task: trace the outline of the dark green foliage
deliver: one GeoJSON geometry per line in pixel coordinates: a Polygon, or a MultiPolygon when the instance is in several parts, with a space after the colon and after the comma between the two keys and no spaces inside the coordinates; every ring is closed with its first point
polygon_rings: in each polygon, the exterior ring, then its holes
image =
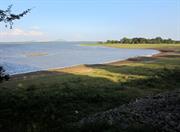
{"type": "Polygon", "coordinates": [[[104,121],[92,124],[86,124],[81,127],[83,128],[76,128],[77,130],[77,132],[155,132],[156,130],[150,126],[144,125],[143,125],[139,123],[134,122],[132,126],[130,126],[126,129],[122,129],[122,128],[123,127],[118,124],[109,124],[106,122],[102,122],[104,121]]]}
{"type": "Polygon", "coordinates": [[[15,14],[11,13],[12,11],[11,10],[13,5],[11,5],[5,10],[0,10],[0,22],[4,22],[6,25],[5,24],[6,28],[8,25],[6,24],[9,24],[10,28],[11,29],[12,29],[13,23],[14,20],[18,20],[22,18],[24,16],[32,10],[30,9],[28,9],[19,14],[15,14]]]}
{"type": "Polygon", "coordinates": [[[5,71],[1,65],[0,68],[0,82],[2,82],[4,80],[8,81],[10,78],[10,76],[9,75],[5,73],[5,71]]]}
{"type": "MultiPolygon", "coordinates": [[[[0,129],[1,131],[6,130],[17,132],[24,130],[25,131],[31,131],[38,132],[42,131],[46,132],[51,131],[55,132],[58,131],[76,131],[72,124],[78,121],[84,117],[88,116],[97,112],[107,110],[129,102],[130,100],[146,95],[147,92],[154,88],[160,91],[163,91],[167,89],[174,89],[180,85],[177,81],[180,77],[179,69],[169,70],[171,69],[161,69],[157,71],[155,70],[152,71],[158,76],[153,79],[150,75],[149,79],[135,80],[130,80],[127,82],[122,83],[118,83],[112,82],[106,79],[93,77],[89,77],[84,75],[63,75],[63,77],[58,77],[60,82],[56,81],[56,83],[46,85],[45,83],[37,84],[32,83],[26,87],[22,87],[16,88],[15,86],[10,88],[0,87],[0,125],[1,123],[0,129]]],[[[98,124],[95,130],[89,129],[91,132],[97,130],[102,131],[104,130],[117,132],[118,128],[110,126],[104,127],[104,124],[98,124]]],[[[52,77],[47,80],[56,79],[56,77],[52,77]]],[[[132,130],[136,130],[133,126],[132,130]]],[[[88,129],[88,126],[83,129],[88,129]]],[[[142,128],[137,128],[138,131],[142,128]]],[[[145,127],[141,129],[146,130],[145,127]]],[[[138,70],[142,68],[140,66],[138,70]]]]}
{"type": "Polygon", "coordinates": [[[129,44],[164,44],[162,43],[167,44],[175,44],[180,43],[180,41],[176,41],[171,39],[162,39],[161,37],[157,37],[152,39],[140,38],[132,38],[132,39],[124,37],[124,39],[123,37],[120,41],[116,40],[108,40],[104,43],[114,43],[129,44]]]}

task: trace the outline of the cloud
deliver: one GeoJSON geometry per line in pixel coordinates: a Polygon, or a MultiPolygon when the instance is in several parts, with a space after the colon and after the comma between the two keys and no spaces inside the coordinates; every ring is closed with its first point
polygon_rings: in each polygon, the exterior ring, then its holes
{"type": "Polygon", "coordinates": [[[35,30],[39,30],[41,28],[38,26],[33,26],[29,29],[35,30]]]}
{"type": "Polygon", "coordinates": [[[0,36],[40,36],[44,35],[44,33],[38,30],[31,30],[27,31],[19,28],[16,28],[8,31],[0,32],[0,36]]]}

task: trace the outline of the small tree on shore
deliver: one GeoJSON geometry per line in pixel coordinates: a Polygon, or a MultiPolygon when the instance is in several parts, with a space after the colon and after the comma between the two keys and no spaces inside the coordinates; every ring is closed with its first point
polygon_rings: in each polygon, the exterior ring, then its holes
{"type": "Polygon", "coordinates": [[[0,8],[0,22],[4,22],[5,23],[5,27],[8,27],[8,24],[11,30],[13,26],[15,20],[19,20],[20,19],[26,15],[32,10],[30,9],[28,9],[19,14],[15,14],[11,12],[13,11],[11,10],[13,5],[11,5],[5,10],[1,10],[0,8]]]}

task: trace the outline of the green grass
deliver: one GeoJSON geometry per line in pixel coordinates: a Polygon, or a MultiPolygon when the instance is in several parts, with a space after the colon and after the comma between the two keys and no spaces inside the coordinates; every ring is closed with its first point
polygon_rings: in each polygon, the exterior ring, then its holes
{"type": "Polygon", "coordinates": [[[81,44],[81,46],[106,46],[116,48],[136,48],[140,49],[138,48],[149,49],[157,49],[168,50],[166,49],[180,51],[180,44],[81,44]]]}
{"type": "Polygon", "coordinates": [[[177,55],[148,59],[144,59],[144,61],[124,63],[120,65],[100,65],[86,66],[93,69],[92,71],[85,73],[69,73],[48,75],[31,77],[23,79],[11,80],[8,82],[4,82],[0,84],[0,131],[11,131],[15,132],[24,131],[34,132],[47,131],[75,131],[72,124],[83,118],[95,113],[107,110],[129,102],[136,98],[143,97],[147,95],[155,94],[163,91],[176,89],[180,87],[180,58],[178,54],[177,55]]]}

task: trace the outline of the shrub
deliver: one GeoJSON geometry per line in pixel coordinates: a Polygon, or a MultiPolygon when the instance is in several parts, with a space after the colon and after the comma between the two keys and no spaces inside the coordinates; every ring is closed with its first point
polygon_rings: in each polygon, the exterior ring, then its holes
{"type": "Polygon", "coordinates": [[[9,74],[5,73],[5,71],[3,67],[1,65],[0,68],[0,82],[4,81],[2,80],[8,81],[10,78],[9,74]]]}

